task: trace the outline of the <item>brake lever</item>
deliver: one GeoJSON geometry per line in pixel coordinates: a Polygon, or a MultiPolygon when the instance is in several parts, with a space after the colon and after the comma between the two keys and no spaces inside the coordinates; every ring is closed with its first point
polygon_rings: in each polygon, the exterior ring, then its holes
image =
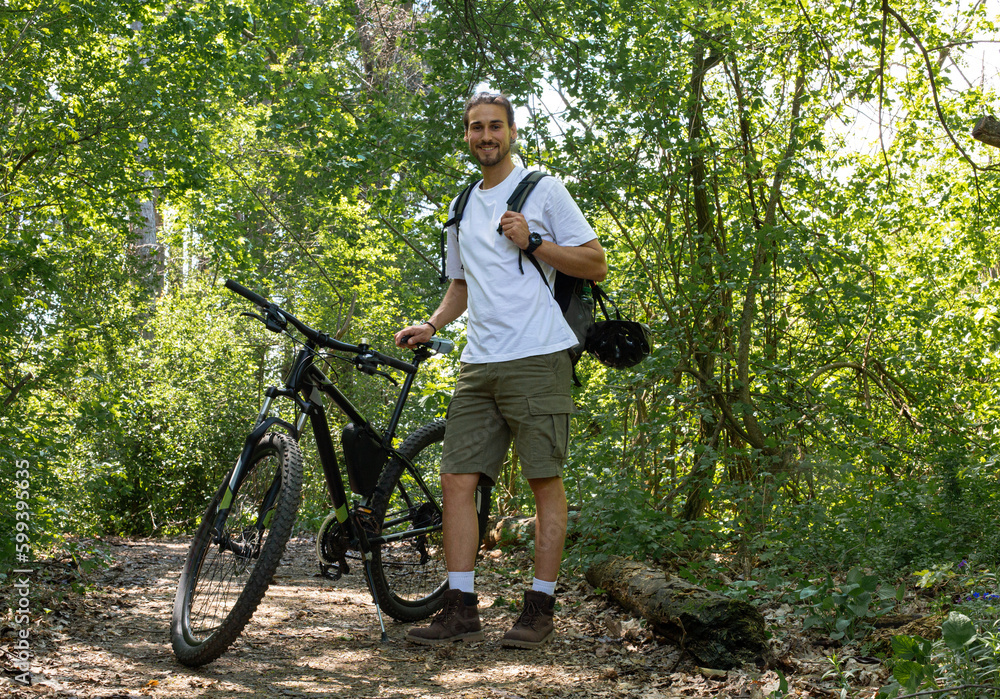
{"type": "Polygon", "coordinates": [[[266,329],[272,332],[279,333],[284,332],[287,326],[287,322],[281,314],[268,307],[266,317],[250,312],[241,312],[240,316],[245,316],[253,318],[259,321],[265,325],[266,329]]]}
{"type": "Polygon", "coordinates": [[[267,309],[267,315],[264,322],[267,329],[273,332],[278,333],[285,332],[287,325],[287,321],[283,315],[279,312],[272,303],[267,309]]]}
{"type": "Polygon", "coordinates": [[[386,372],[382,371],[377,368],[378,364],[366,355],[363,355],[356,358],[354,362],[357,369],[362,372],[373,376],[377,375],[386,378],[395,386],[399,385],[395,378],[386,372]]]}
{"type": "Polygon", "coordinates": [[[390,381],[394,386],[398,387],[398,383],[396,379],[386,372],[379,370],[373,370],[372,373],[374,375],[378,375],[383,377],[390,381]]]}
{"type": "Polygon", "coordinates": [[[266,324],[265,318],[255,313],[249,312],[241,312],[240,315],[253,318],[265,324],[266,324]]]}

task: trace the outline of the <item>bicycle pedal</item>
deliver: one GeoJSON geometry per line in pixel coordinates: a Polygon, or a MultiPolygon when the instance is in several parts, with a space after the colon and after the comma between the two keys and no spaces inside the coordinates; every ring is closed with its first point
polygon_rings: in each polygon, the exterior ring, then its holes
{"type": "Polygon", "coordinates": [[[342,576],[344,572],[342,568],[339,568],[335,571],[331,572],[332,566],[320,564],[320,573],[322,577],[335,581],[339,580],[342,576]]]}

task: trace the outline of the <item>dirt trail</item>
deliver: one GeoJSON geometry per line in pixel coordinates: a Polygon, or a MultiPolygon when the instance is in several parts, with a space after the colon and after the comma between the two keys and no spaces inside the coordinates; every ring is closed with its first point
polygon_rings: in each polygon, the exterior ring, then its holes
{"type": "MultiPolygon", "coordinates": [[[[92,575],[85,594],[67,593],[61,601],[39,599],[32,631],[32,687],[15,683],[13,632],[7,627],[0,638],[0,695],[23,697],[230,697],[444,697],[518,699],[541,697],[634,697],[645,699],[684,697],[763,698],[778,686],[775,673],[733,672],[706,678],[678,648],[653,640],[640,624],[590,590],[584,581],[569,576],[560,583],[556,641],[536,651],[502,649],[498,641],[515,616],[510,603],[520,600],[524,580],[530,580],[530,561],[495,554],[485,559],[476,577],[487,641],[438,649],[413,646],[402,639],[407,627],[386,619],[389,643],[381,643],[374,608],[359,571],[334,582],[318,577],[312,540],[293,539],[264,601],[240,639],[226,654],[210,665],[193,671],[175,662],[170,649],[168,625],[178,576],[187,549],[187,540],[132,540],[108,548],[114,562],[111,568],[92,575]]],[[[789,696],[819,696],[823,693],[794,693],[789,696]]]]}

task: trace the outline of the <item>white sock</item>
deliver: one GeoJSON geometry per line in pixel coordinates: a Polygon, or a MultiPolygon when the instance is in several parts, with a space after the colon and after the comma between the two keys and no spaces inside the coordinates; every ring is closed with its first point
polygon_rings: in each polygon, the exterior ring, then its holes
{"type": "Polygon", "coordinates": [[[448,571],[448,576],[449,588],[455,590],[460,590],[469,593],[474,593],[474,581],[475,571],[459,572],[448,571]]]}
{"type": "Polygon", "coordinates": [[[554,595],[556,585],[556,581],[544,581],[534,577],[532,585],[532,590],[539,591],[551,596],[554,595]]]}

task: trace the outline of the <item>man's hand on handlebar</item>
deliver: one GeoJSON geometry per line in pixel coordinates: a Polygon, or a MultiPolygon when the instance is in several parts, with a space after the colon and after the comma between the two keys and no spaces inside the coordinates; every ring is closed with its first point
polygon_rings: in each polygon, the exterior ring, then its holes
{"type": "Polygon", "coordinates": [[[398,347],[405,348],[411,348],[420,343],[427,342],[434,336],[435,332],[430,324],[422,323],[422,324],[409,326],[397,332],[394,337],[395,342],[398,347]]]}

